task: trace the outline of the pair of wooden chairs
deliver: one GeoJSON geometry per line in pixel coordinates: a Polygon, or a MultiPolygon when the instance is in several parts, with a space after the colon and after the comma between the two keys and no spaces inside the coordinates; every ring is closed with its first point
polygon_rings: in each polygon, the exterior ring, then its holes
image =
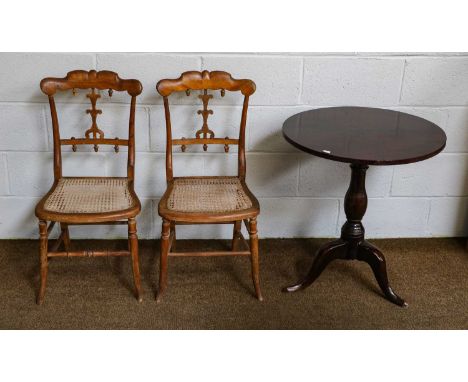
{"type": "MultiPolygon", "coordinates": [[[[48,96],[52,120],[54,181],[50,190],[37,205],[35,212],[39,220],[40,246],[40,285],[36,303],[41,304],[44,299],[50,258],[60,257],[131,256],[136,299],[141,302],[141,294],[136,217],[142,208],[134,189],[135,171],[135,114],[136,98],[142,91],[142,84],[136,79],[121,79],[116,73],[109,71],[88,71],[76,70],[68,73],[65,78],[46,78],[41,81],[41,90],[48,96]],[[62,145],[71,145],[74,152],[81,145],[93,145],[96,152],[100,145],[112,145],[117,153],[119,146],[128,146],[127,177],[66,177],[62,175],[62,145]],[[116,251],[72,251],[70,242],[69,225],[98,225],[102,224],[128,225],[128,250],[116,251]],[[54,96],[58,91],[75,91],[75,89],[90,89],[88,96],[92,108],[85,111],[91,116],[91,126],[85,133],[85,138],[61,138],[54,96]],[[97,125],[97,116],[103,112],[95,107],[101,90],[107,90],[110,97],[114,91],[126,92],[131,96],[128,139],[107,138],[97,125]],[[48,236],[56,223],[60,224],[60,236],[49,249],[48,236]]],[[[245,131],[249,98],[255,91],[254,81],[233,79],[229,73],[218,71],[184,72],[178,79],[167,79],[159,81],[156,88],[164,101],[166,125],[166,169],[167,189],[160,201],[158,211],[163,221],[162,226],[158,302],[167,286],[168,256],[208,256],[237,255],[250,256],[253,282],[257,298],[262,300],[259,282],[259,265],[257,219],[260,210],[258,201],[246,185],[245,131]],[[172,147],[179,144],[184,152],[188,145],[202,144],[205,151],[210,144],[224,145],[226,153],[231,145],[238,145],[238,175],[230,177],[173,177],[172,147]],[[176,224],[233,224],[232,251],[204,252],[175,252],[176,224]],[[244,98],[238,139],[215,138],[214,132],[208,128],[208,117],[214,112],[208,108],[208,102],[214,96],[207,91],[220,91],[223,97],[226,91],[241,92],[244,98]],[[203,121],[201,129],[197,131],[195,138],[172,139],[169,97],[173,92],[185,92],[189,96],[191,90],[198,91],[204,108],[198,111],[203,121]],[[242,221],[246,225],[250,238],[250,247],[241,234],[242,221]],[[246,243],[246,250],[238,249],[241,242],[246,243]]]]}

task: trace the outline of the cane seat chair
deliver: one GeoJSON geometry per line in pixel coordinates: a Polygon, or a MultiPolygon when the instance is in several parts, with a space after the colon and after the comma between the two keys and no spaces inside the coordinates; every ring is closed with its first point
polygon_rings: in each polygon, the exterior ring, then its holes
{"type": "Polygon", "coordinates": [[[233,79],[229,73],[219,71],[192,71],[183,73],[178,79],[165,79],[158,82],[156,89],[163,98],[165,111],[166,127],[166,171],[167,189],[159,203],[158,212],[162,219],[161,251],[159,285],[157,300],[160,301],[167,285],[168,256],[212,256],[235,255],[250,256],[252,277],[257,299],[262,300],[259,279],[259,265],[257,220],[260,210],[258,201],[246,185],[245,131],[249,98],[255,91],[256,87],[253,81],[246,79],[233,79]],[[188,145],[202,145],[205,152],[211,144],[224,145],[224,151],[229,152],[229,145],[238,145],[238,176],[206,176],[174,177],[172,162],[173,145],[180,146],[184,153],[188,145]],[[175,252],[176,226],[183,224],[234,224],[231,251],[203,252],[175,252]],[[214,96],[207,91],[220,91],[223,97],[226,91],[241,92],[244,98],[238,138],[215,138],[214,132],[208,128],[208,117],[214,112],[208,108],[208,102],[214,96]],[[196,133],[194,138],[173,139],[169,103],[169,96],[175,92],[186,92],[188,97],[192,91],[200,91],[199,97],[204,107],[197,112],[202,116],[203,125],[196,133]],[[250,245],[245,241],[241,231],[243,221],[250,235],[250,245]],[[239,248],[241,243],[245,249],[239,248]]]}
{"type": "Polygon", "coordinates": [[[52,120],[54,153],[53,157],[54,169],[54,181],[52,187],[36,206],[35,213],[39,220],[40,244],[40,286],[36,303],[41,304],[44,300],[48,270],[49,258],[59,257],[131,256],[136,299],[141,300],[140,277],[138,255],[138,242],[135,219],[141,209],[141,204],[134,190],[135,142],[135,113],[136,97],[142,92],[142,84],[136,79],[121,79],[116,73],[109,71],[88,71],[76,70],[68,73],[65,78],[44,78],[40,85],[42,92],[48,96],[52,120]],[[93,145],[96,153],[99,149],[99,145],[112,145],[117,154],[120,146],[128,146],[127,177],[62,177],[62,145],[71,145],[74,152],[81,145],[93,145]],[[58,91],[72,91],[76,94],[76,89],[89,89],[87,96],[91,102],[91,109],[85,110],[91,117],[92,126],[85,132],[85,138],[61,139],[54,94],[58,91]],[[116,225],[121,224],[128,226],[128,250],[114,251],[72,251],[69,232],[69,225],[92,225],[94,224],[116,225]],[[97,116],[103,112],[96,108],[96,101],[101,97],[99,90],[108,90],[110,97],[113,91],[126,92],[131,96],[128,139],[106,138],[103,131],[98,128],[97,116]],[[48,236],[57,221],[60,225],[61,234],[49,250],[48,236]],[[63,243],[63,250],[58,250],[63,243]]]}

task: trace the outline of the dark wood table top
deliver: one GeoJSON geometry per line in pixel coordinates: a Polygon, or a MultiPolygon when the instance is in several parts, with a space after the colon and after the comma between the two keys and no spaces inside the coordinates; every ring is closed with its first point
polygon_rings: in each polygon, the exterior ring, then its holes
{"type": "Polygon", "coordinates": [[[405,113],[377,108],[355,107],[332,107],[311,110],[297,114],[287,119],[283,125],[283,135],[288,142],[301,150],[323,158],[349,163],[356,163],[366,165],[390,165],[411,163],[423,160],[431,157],[442,151],[446,143],[446,133],[435,124],[422,118],[405,113]]]}

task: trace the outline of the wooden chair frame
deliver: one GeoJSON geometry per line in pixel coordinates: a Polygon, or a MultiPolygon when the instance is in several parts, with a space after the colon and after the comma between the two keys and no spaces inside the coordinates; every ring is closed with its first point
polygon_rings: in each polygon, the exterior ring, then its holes
{"type": "Polygon", "coordinates": [[[48,262],[50,258],[61,257],[131,256],[136,299],[141,302],[141,294],[138,252],[138,241],[135,218],[141,210],[141,205],[134,190],[135,146],[135,112],[136,98],[142,91],[142,84],[136,79],[121,79],[116,73],[109,71],[90,71],[76,70],[68,73],[65,78],[44,78],[40,84],[42,92],[48,96],[52,120],[53,136],[53,148],[54,182],[50,190],[38,204],[35,213],[39,220],[40,246],[40,286],[37,298],[38,305],[43,302],[45,294],[48,270],[48,262]],[[117,153],[119,146],[128,146],[128,152],[127,173],[128,187],[132,200],[136,202],[129,209],[100,213],[60,213],[48,211],[44,207],[47,198],[54,190],[62,177],[62,145],[72,145],[74,152],[78,145],[90,145],[94,145],[94,150],[98,152],[98,145],[112,145],[117,153]],[[92,109],[86,111],[92,117],[92,127],[85,132],[85,138],[60,139],[59,125],[54,97],[57,91],[73,90],[74,95],[76,89],[92,89],[91,93],[86,96],[91,100],[92,109]],[[96,224],[113,225],[128,224],[128,250],[116,251],[72,251],[68,226],[73,225],[94,225],[96,224]],[[126,91],[131,97],[128,139],[109,139],[104,137],[104,133],[98,129],[96,122],[97,115],[101,114],[101,110],[96,109],[96,100],[101,96],[95,90],[108,90],[111,97],[113,91],[126,91]],[[48,236],[56,222],[60,222],[61,234],[49,250],[49,243],[48,236]],[[65,250],[57,251],[62,243],[65,250]]]}
{"type": "MultiPolygon", "coordinates": [[[[260,288],[259,275],[259,265],[257,219],[260,209],[258,201],[248,188],[245,182],[246,175],[245,134],[249,98],[256,90],[255,83],[247,79],[234,79],[229,73],[220,71],[192,71],[183,73],[178,79],[165,79],[158,82],[155,89],[163,98],[165,112],[166,130],[166,171],[167,189],[159,204],[158,211],[163,220],[162,226],[159,288],[156,299],[160,301],[167,286],[167,277],[168,257],[205,256],[250,256],[252,277],[257,299],[263,300],[260,288]],[[172,153],[174,145],[180,145],[184,152],[187,145],[202,144],[205,152],[210,144],[222,144],[227,153],[230,145],[238,145],[238,178],[246,194],[252,202],[252,207],[239,212],[187,213],[175,212],[167,208],[167,202],[173,188],[175,179],[173,175],[173,168],[172,153]],[[175,252],[176,232],[176,225],[187,224],[234,224],[231,251],[203,252],[175,252]],[[215,138],[213,131],[208,129],[207,117],[214,112],[208,109],[208,100],[214,96],[207,93],[208,90],[221,92],[223,97],[226,90],[233,92],[240,91],[244,98],[238,139],[227,138],[215,138]],[[195,138],[172,139],[172,133],[170,111],[168,98],[172,93],[185,91],[188,97],[191,90],[199,90],[203,91],[199,97],[203,103],[203,109],[197,112],[203,116],[203,126],[196,134],[195,138]],[[244,222],[250,237],[250,247],[243,236],[241,230],[242,221],[244,222]],[[239,249],[239,242],[244,243],[245,249],[239,249]]],[[[185,177],[183,178],[201,179],[207,177],[185,177]]]]}

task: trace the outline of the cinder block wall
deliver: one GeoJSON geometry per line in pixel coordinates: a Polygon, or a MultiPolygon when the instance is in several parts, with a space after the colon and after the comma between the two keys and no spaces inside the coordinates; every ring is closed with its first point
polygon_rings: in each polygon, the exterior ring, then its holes
{"type": "MultiPolygon", "coordinates": [[[[247,131],[247,160],[248,182],[262,204],[258,230],[261,237],[330,237],[338,235],[344,219],[343,198],[351,175],[346,164],[336,163],[301,153],[290,146],[282,139],[281,126],[286,118],[300,111],[324,106],[353,105],[383,107],[419,115],[440,125],[447,133],[448,143],[444,153],[418,164],[369,168],[367,186],[369,202],[365,223],[369,237],[407,237],[462,236],[467,235],[468,157],[468,54],[106,54],[69,54],[0,54],[0,238],[36,238],[38,229],[33,207],[52,184],[52,148],[50,116],[47,99],[39,90],[39,81],[46,76],[64,76],[72,69],[114,70],[124,78],[138,78],[145,88],[138,100],[136,123],[137,134],[136,183],[144,209],[138,220],[139,235],[143,238],[159,237],[160,223],[156,208],[165,186],[164,148],[165,132],[161,99],[154,90],[158,79],[177,77],[186,70],[226,70],[238,78],[246,77],[255,80],[258,91],[252,96],[247,131]]],[[[77,153],[65,152],[64,165],[66,175],[121,175],[125,173],[126,152],[117,154],[102,147],[98,153],[80,148],[77,153]]],[[[235,174],[236,152],[225,153],[210,147],[207,155],[193,148],[175,155],[175,175],[235,174]]],[[[81,136],[90,125],[85,92],[81,91],[76,97],[64,96],[58,99],[58,108],[63,136],[81,136]]],[[[116,94],[110,99],[103,91],[100,103],[104,113],[98,117],[98,124],[109,137],[126,137],[128,114],[128,100],[116,94]]],[[[220,101],[218,93],[211,106],[215,113],[208,122],[218,136],[234,135],[240,120],[240,99],[228,95],[220,101]]],[[[173,98],[174,136],[188,136],[201,126],[196,96],[183,96],[173,98]]],[[[231,226],[203,226],[199,227],[180,227],[178,237],[228,238],[233,230],[231,226]]],[[[72,227],[72,237],[125,238],[124,227],[72,227]]]]}

